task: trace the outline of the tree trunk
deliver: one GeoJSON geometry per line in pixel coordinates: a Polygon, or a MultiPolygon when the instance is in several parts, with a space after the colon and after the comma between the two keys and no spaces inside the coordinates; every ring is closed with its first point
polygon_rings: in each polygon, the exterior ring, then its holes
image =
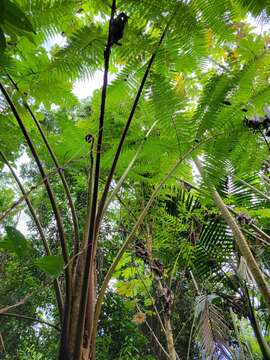
{"type": "Polygon", "coordinates": [[[177,360],[177,358],[174,343],[173,335],[172,330],[171,323],[170,319],[168,315],[165,315],[164,318],[164,325],[166,332],[166,338],[168,351],[171,360],[177,360]]]}
{"type": "Polygon", "coordinates": [[[94,314],[96,299],[96,264],[94,260],[89,280],[89,287],[87,295],[81,294],[82,282],[85,256],[81,255],[78,260],[73,280],[73,297],[71,313],[71,318],[69,336],[67,340],[67,351],[64,357],[60,355],[59,359],[71,360],[95,360],[95,349],[93,349],[94,344],[90,343],[91,338],[91,334],[93,326],[94,314]],[[81,346],[81,355],[80,359],[74,354],[76,344],[77,332],[77,327],[80,303],[81,296],[87,296],[87,305],[84,325],[83,336],[83,342],[81,346]]]}
{"type": "Polygon", "coordinates": [[[85,323],[84,332],[83,351],[83,355],[82,360],[95,360],[95,340],[91,342],[93,326],[96,300],[96,289],[97,285],[96,276],[96,261],[94,258],[93,263],[93,268],[90,275],[88,296],[85,323]]]}

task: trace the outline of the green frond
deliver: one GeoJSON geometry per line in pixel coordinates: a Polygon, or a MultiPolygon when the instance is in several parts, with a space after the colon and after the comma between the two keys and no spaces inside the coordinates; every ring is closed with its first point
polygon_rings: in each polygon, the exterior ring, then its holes
{"type": "Polygon", "coordinates": [[[86,26],[74,33],[68,41],[68,44],[64,48],[59,50],[55,55],[50,66],[50,70],[56,71],[61,76],[65,76],[66,73],[71,79],[82,78],[88,78],[101,66],[103,57],[104,48],[106,43],[106,40],[100,27],[93,25],[89,26],[86,26]]]}
{"type": "Polygon", "coordinates": [[[80,8],[81,2],[77,0],[31,0],[31,2],[25,1],[29,7],[28,11],[32,16],[33,21],[36,32],[42,32],[46,38],[52,37],[58,33],[64,32],[66,28],[67,28],[73,25],[70,21],[71,16],[76,18],[76,13],[80,8]]]}
{"type": "Polygon", "coordinates": [[[197,0],[192,2],[192,6],[197,14],[199,14],[199,18],[202,23],[213,30],[215,34],[219,35],[222,38],[231,38],[232,34],[232,30],[229,26],[232,18],[234,14],[233,13],[233,9],[231,1],[227,0],[219,0],[214,3],[210,0],[197,0]]]}
{"type": "Polygon", "coordinates": [[[222,266],[229,260],[234,249],[234,240],[231,233],[230,233],[226,224],[218,218],[211,221],[203,227],[198,243],[195,247],[195,251],[194,270],[199,277],[206,278],[210,276],[219,276],[223,277],[222,266]]]}

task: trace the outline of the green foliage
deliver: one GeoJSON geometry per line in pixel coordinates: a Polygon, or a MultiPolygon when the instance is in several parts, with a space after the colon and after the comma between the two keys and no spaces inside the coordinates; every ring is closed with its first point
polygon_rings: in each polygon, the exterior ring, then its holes
{"type": "MultiPolygon", "coordinates": [[[[253,128],[248,126],[249,121],[263,122],[269,114],[269,33],[255,33],[250,22],[269,21],[270,9],[268,1],[218,0],[171,1],[167,0],[117,1],[117,13],[124,12],[129,16],[121,46],[112,46],[109,68],[109,85],[107,90],[101,159],[99,199],[112,164],[117,146],[152,54],[156,54],[122,149],[110,189],[114,188],[136,154],[136,159],[104,216],[100,232],[97,253],[97,292],[113,260],[154,191],[180,158],[187,156],[161,189],[115,271],[105,297],[98,329],[97,360],[163,359],[163,354],[146,323],[136,324],[131,320],[140,308],[164,348],[169,349],[159,318],[170,317],[178,358],[185,358],[190,344],[190,358],[196,358],[203,348],[209,356],[214,353],[218,356],[223,346],[234,352],[225,334],[235,342],[238,337],[231,323],[229,309],[250,320],[245,311],[239,311],[239,302],[247,300],[240,285],[235,289],[232,279],[241,265],[241,255],[230,230],[214,206],[211,195],[214,185],[236,218],[263,273],[268,275],[270,263],[267,242],[269,238],[269,128],[253,128]],[[172,292],[172,308],[168,315],[160,290],[163,286],[172,292]],[[193,161],[198,155],[203,163],[202,175],[198,175],[193,161]],[[154,259],[162,270],[158,276],[152,269],[154,259]],[[135,249],[138,244],[144,244],[144,257],[135,249]],[[159,39],[167,25],[167,31],[162,44],[158,46],[159,39]],[[196,317],[197,332],[193,333],[194,309],[196,317]],[[200,294],[199,312],[194,299],[200,294]],[[239,213],[252,218],[242,222],[239,213]]],[[[73,261],[74,234],[70,209],[56,168],[32,117],[25,106],[29,105],[59,161],[60,169],[65,176],[78,218],[80,244],[84,236],[88,198],[89,168],[97,152],[98,124],[102,91],[98,88],[85,101],[80,101],[74,91],[74,81],[85,80],[90,92],[99,70],[103,71],[104,51],[108,33],[108,19],[111,9],[108,1],[40,0],[2,0],[0,4],[0,80],[11,98],[34,145],[50,181],[66,234],[68,251],[73,261]],[[85,138],[90,133],[94,139],[93,153],[85,138]]],[[[4,306],[14,304],[28,294],[34,294],[33,299],[17,310],[20,314],[32,316],[40,312],[53,323],[59,323],[53,291],[53,280],[57,279],[64,294],[63,271],[64,265],[55,218],[41,177],[22,133],[6,100],[0,95],[0,149],[15,168],[34,208],[52,255],[46,256],[37,226],[23,201],[14,204],[22,195],[8,169],[1,162],[0,212],[4,214],[13,203],[14,210],[2,221],[7,233],[1,234],[0,303],[4,306]],[[21,234],[17,223],[27,226],[27,235],[21,234]],[[29,162],[21,166],[23,157],[29,162]]],[[[58,348],[58,334],[45,326],[37,327],[19,320],[2,317],[0,330],[7,348],[6,359],[56,359],[58,348]]],[[[268,317],[258,289],[252,284],[247,284],[247,288],[253,288],[252,295],[263,334],[268,335],[268,317]]],[[[255,358],[260,356],[259,342],[243,329],[241,336],[243,342],[247,341],[255,358]]]]}
{"type": "Polygon", "coordinates": [[[9,41],[10,39],[15,40],[18,35],[22,35],[26,32],[35,32],[31,22],[19,6],[15,3],[11,1],[7,0],[1,0],[0,11],[0,53],[5,50],[6,46],[6,33],[9,41]]]}
{"type": "Polygon", "coordinates": [[[7,250],[7,251],[15,253],[18,257],[22,257],[26,255],[27,253],[29,248],[29,244],[22,233],[16,229],[10,226],[5,227],[6,233],[6,237],[2,240],[0,242],[0,248],[7,250]]]}
{"type": "Polygon", "coordinates": [[[36,266],[46,273],[52,276],[53,277],[58,277],[62,271],[64,265],[62,256],[56,256],[50,255],[52,256],[45,256],[39,259],[35,262],[36,266]]]}

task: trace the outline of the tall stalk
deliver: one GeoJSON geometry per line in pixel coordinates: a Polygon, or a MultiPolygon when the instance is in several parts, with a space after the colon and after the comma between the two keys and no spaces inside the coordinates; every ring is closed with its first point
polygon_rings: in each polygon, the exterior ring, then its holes
{"type": "Polygon", "coordinates": [[[108,177],[106,181],[99,205],[96,222],[96,233],[98,231],[102,217],[103,210],[105,206],[107,197],[113,176],[118,162],[123,145],[125,140],[134,115],[141,97],[143,89],[149,74],[152,66],[157,55],[159,48],[162,43],[169,28],[171,22],[176,12],[176,9],[167,24],[160,38],[156,48],[151,57],[149,61],[136,96],[130,113],[124,129],[119,142],[113,161],[108,177]]]}
{"type": "MultiPolygon", "coordinates": [[[[31,108],[28,104],[26,100],[23,100],[23,104],[33,120],[37,128],[50,155],[52,160],[55,165],[61,179],[63,186],[63,188],[66,194],[71,212],[72,219],[74,231],[74,254],[77,254],[79,247],[79,228],[77,216],[71,194],[70,189],[65,177],[63,169],[60,165],[58,160],[41,126],[35,116],[31,108]]],[[[9,74],[7,74],[8,77],[15,89],[20,93],[19,87],[18,86],[9,74]]]]}
{"type": "Polygon", "coordinates": [[[82,285],[80,293],[80,301],[75,348],[74,351],[74,359],[81,359],[84,328],[85,322],[86,309],[88,300],[88,296],[93,297],[89,291],[94,292],[96,291],[93,284],[89,287],[90,279],[93,279],[92,273],[95,272],[94,264],[96,241],[95,229],[96,211],[98,198],[99,184],[100,166],[103,135],[106,100],[110,56],[111,50],[111,25],[116,9],[116,0],[113,0],[112,2],[107,43],[104,53],[104,71],[103,84],[101,98],[101,102],[99,122],[99,126],[97,143],[94,175],[93,192],[91,202],[89,218],[85,220],[87,224],[86,226],[89,230],[86,243],[87,244],[87,248],[83,273],[82,285]]]}

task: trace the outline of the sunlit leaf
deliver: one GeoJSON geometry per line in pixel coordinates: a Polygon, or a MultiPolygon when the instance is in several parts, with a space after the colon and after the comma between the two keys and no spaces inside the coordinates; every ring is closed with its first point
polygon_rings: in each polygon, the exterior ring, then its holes
{"type": "Polygon", "coordinates": [[[7,236],[4,239],[0,241],[0,248],[4,249],[8,251],[16,253],[17,256],[22,257],[27,254],[28,246],[28,241],[27,241],[22,233],[13,227],[9,226],[5,228],[7,236]]]}

